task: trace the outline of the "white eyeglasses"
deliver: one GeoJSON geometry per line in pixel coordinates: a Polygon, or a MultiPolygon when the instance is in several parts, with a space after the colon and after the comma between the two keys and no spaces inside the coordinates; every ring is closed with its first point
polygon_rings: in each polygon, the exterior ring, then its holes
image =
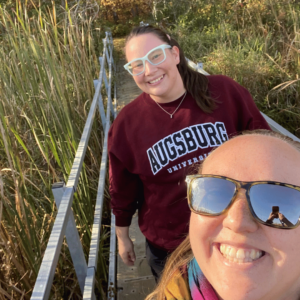
{"type": "Polygon", "coordinates": [[[124,65],[124,67],[132,76],[136,76],[142,74],[145,70],[145,61],[147,60],[150,64],[154,65],[158,65],[164,61],[165,61],[166,57],[165,49],[172,48],[172,46],[164,44],[161,45],[157,47],[156,47],[148,52],[144,57],[135,59],[131,61],[124,65]]]}

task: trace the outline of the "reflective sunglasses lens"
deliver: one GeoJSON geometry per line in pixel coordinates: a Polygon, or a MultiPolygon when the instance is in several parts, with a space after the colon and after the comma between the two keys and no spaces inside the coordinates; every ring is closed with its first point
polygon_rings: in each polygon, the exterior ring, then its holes
{"type": "Polygon", "coordinates": [[[156,65],[164,61],[165,57],[164,51],[161,49],[157,49],[149,53],[148,58],[151,63],[155,65],[156,65]]]}
{"type": "Polygon", "coordinates": [[[129,71],[134,75],[136,75],[143,72],[144,70],[144,65],[142,60],[138,60],[133,62],[128,66],[129,71]]]}
{"type": "Polygon", "coordinates": [[[236,187],[234,183],[225,179],[208,177],[202,178],[197,178],[191,182],[190,202],[192,207],[196,212],[210,214],[219,214],[229,205],[232,198],[235,192],[236,187]]]}
{"type": "Polygon", "coordinates": [[[300,215],[300,191],[288,187],[276,185],[268,184],[258,184],[251,187],[250,192],[250,198],[252,207],[256,215],[261,221],[271,224],[283,227],[292,227],[296,225],[299,219],[300,215]]]}

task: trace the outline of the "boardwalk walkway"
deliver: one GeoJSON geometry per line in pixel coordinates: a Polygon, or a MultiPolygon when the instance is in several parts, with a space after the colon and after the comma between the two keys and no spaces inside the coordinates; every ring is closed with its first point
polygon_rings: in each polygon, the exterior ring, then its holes
{"type": "MultiPolygon", "coordinates": [[[[145,239],[143,235],[139,230],[137,213],[133,218],[130,228],[130,236],[133,241],[136,255],[136,261],[133,267],[126,266],[118,255],[117,274],[118,300],[143,300],[154,288],[155,282],[150,269],[146,261],[145,250],[145,239]]],[[[117,67],[117,76],[116,80],[117,84],[117,91],[118,109],[119,111],[127,104],[141,93],[141,91],[136,85],[133,79],[123,67],[126,62],[124,59],[118,62],[117,67]]]]}
{"type": "Polygon", "coordinates": [[[118,106],[119,104],[118,110],[120,110],[123,106],[127,104],[141,94],[141,91],[137,86],[132,78],[132,77],[122,66],[126,63],[126,59],[122,59],[118,62],[117,67],[117,96],[118,106]]]}

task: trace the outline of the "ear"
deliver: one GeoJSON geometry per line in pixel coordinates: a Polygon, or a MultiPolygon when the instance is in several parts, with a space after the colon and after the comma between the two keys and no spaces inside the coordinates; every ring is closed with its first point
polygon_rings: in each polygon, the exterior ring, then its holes
{"type": "Polygon", "coordinates": [[[174,58],[176,62],[176,64],[179,64],[180,62],[180,51],[178,47],[177,46],[173,46],[171,50],[172,50],[172,53],[174,58]]]}

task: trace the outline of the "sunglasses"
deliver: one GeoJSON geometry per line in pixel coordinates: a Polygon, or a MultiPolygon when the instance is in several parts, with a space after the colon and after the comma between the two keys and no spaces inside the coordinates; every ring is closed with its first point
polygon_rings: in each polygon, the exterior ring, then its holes
{"type": "Polygon", "coordinates": [[[165,61],[166,57],[165,49],[172,48],[172,46],[164,44],[161,45],[157,47],[156,47],[147,53],[144,57],[135,59],[131,61],[124,65],[124,67],[131,75],[136,76],[142,74],[145,70],[145,61],[147,61],[151,64],[154,65],[158,65],[165,61]]]}
{"type": "Polygon", "coordinates": [[[293,185],[279,182],[269,181],[263,181],[243,182],[222,176],[210,175],[192,175],[186,177],[187,187],[188,203],[191,211],[197,214],[209,216],[218,216],[229,210],[236,197],[238,191],[242,188],[246,190],[246,197],[252,216],[260,223],[272,227],[282,229],[292,229],[297,227],[300,222],[300,187],[293,185]]]}

